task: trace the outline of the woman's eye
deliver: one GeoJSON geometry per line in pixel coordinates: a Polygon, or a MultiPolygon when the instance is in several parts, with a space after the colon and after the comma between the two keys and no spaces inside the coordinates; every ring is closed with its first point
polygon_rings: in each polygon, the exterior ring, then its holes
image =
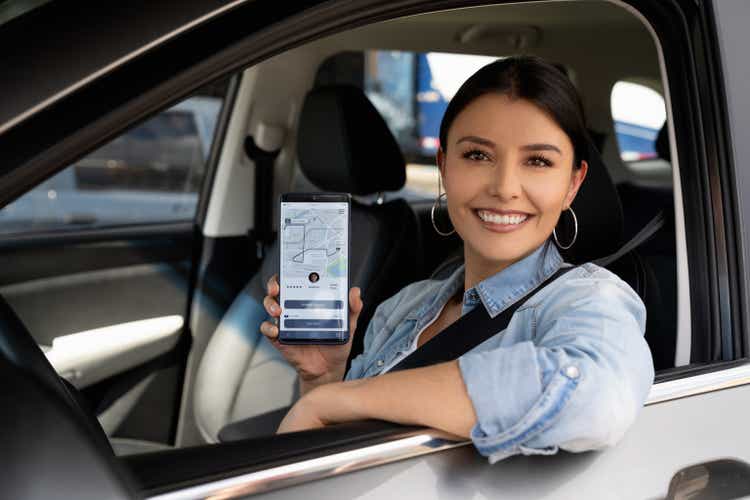
{"type": "Polygon", "coordinates": [[[552,162],[546,158],[542,156],[533,156],[528,159],[527,162],[528,165],[536,167],[548,167],[552,166],[552,162]]]}
{"type": "Polygon", "coordinates": [[[463,158],[468,159],[474,161],[486,161],[490,159],[488,155],[483,152],[479,150],[471,150],[462,154],[463,158]]]}

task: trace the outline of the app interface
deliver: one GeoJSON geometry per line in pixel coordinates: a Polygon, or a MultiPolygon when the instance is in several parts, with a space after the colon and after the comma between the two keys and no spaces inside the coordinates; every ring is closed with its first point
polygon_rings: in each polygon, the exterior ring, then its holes
{"type": "Polygon", "coordinates": [[[339,339],[345,336],[348,328],[348,202],[282,202],[280,230],[281,238],[280,267],[282,315],[280,319],[280,328],[287,339],[339,339]]]}

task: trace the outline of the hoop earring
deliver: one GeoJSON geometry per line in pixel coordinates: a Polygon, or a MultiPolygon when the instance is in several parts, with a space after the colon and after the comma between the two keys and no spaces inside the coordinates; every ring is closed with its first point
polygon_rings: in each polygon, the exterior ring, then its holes
{"type": "Polygon", "coordinates": [[[436,199],[431,209],[431,220],[433,227],[438,234],[442,236],[449,236],[455,233],[455,228],[449,232],[444,232],[439,229],[436,224],[435,217],[435,213],[436,209],[441,208],[441,201],[444,196],[447,197],[447,193],[441,193],[436,199]]]}
{"type": "Polygon", "coordinates": [[[566,246],[561,245],[558,239],[556,232],[556,227],[553,231],[553,235],[556,245],[562,250],[566,250],[572,247],[575,242],[577,238],[578,230],[578,225],[577,218],[574,211],[573,212],[572,206],[568,208],[572,216],[574,224],[574,235],[571,242],[566,246]]]}

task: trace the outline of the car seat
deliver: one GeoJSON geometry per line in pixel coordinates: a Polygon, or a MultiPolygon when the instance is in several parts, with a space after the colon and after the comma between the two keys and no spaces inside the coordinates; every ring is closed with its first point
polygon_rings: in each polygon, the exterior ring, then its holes
{"type": "MultiPolygon", "coordinates": [[[[378,304],[418,277],[420,272],[421,240],[414,212],[404,200],[399,199],[383,202],[382,192],[401,189],[405,181],[405,162],[398,145],[383,119],[360,89],[350,85],[335,85],[314,89],[306,97],[299,119],[297,150],[299,166],[304,176],[318,188],[325,191],[351,192],[355,197],[351,207],[352,227],[350,271],[352,286],[362,287],[364,305],[355,334],[353,352],[361,351],[364,332],[378,304]],[[370,205],[356,201],[357,197],[378,194],[378,201],[370,205]]],[[[206,442],[216,442],[220,430],[228,424],[289,406],[297,398],[296,373],[260,333],[259,325],[267,316],[261,304],[267,280],[278,271],[278,241],[269,250],[260,269],[230,306],[210,340],[197,372],[194,397],[194,409],[197,426],[206,442]]],[[[270,421],[265,429],[256,429],[258,434],[273,433],[277,422],[270,421]]]]}

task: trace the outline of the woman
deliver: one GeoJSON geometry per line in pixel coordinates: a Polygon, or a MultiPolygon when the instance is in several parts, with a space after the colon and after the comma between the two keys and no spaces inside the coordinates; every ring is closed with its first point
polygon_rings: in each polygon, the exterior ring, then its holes
{"type": "MultiPolygon", "coordinates": [[[[365,333],[364,352],[354,359],[344,382],[345,366],[351,346],[298,346],[278,344],[278,328],[267,320],[260,329],[299,372],[302,396],[282,421],[280,433],[369,418],[428,426],[472,439],[478,450],[493,462],[514,454],[553,453],[562,448],[573,452],[608,446],[620,439],[643,405],[653,379],[652,357],[643,337],[646,311],[642,302],[628,285],[610,272],[591,263],[579,266],[547,284],[514,313],[507,328],[456,360],[426,367],[387,373],[398,362],[475,307],[483,307],[493,317],[544,282],[564,265],[555,244],[569,246],[576,241],[559,241],[554,229],[563,212],[569,209],[587,173],[587,134],[580,100],[573,85],[561,71],[538,58],[522,57],[499,60],[481,69],[463,84],[449,105],[442,121],[437,161],[444,190],[435,202],[440,206],[444,197],[452,226],[464,242],[464,264],[445,280],[427,280],[409,285],[379,306],[365,333]]],[[[263,306],[276,319],[282,312],[277,302],[278,284],[272,277],[263,306]]],[[[350,293],[350,328],[353,333],[362,307],[361,291],[353,287],[350,293]]],[[[441,235],[453,231],[435,226],[441,235]]]]}

